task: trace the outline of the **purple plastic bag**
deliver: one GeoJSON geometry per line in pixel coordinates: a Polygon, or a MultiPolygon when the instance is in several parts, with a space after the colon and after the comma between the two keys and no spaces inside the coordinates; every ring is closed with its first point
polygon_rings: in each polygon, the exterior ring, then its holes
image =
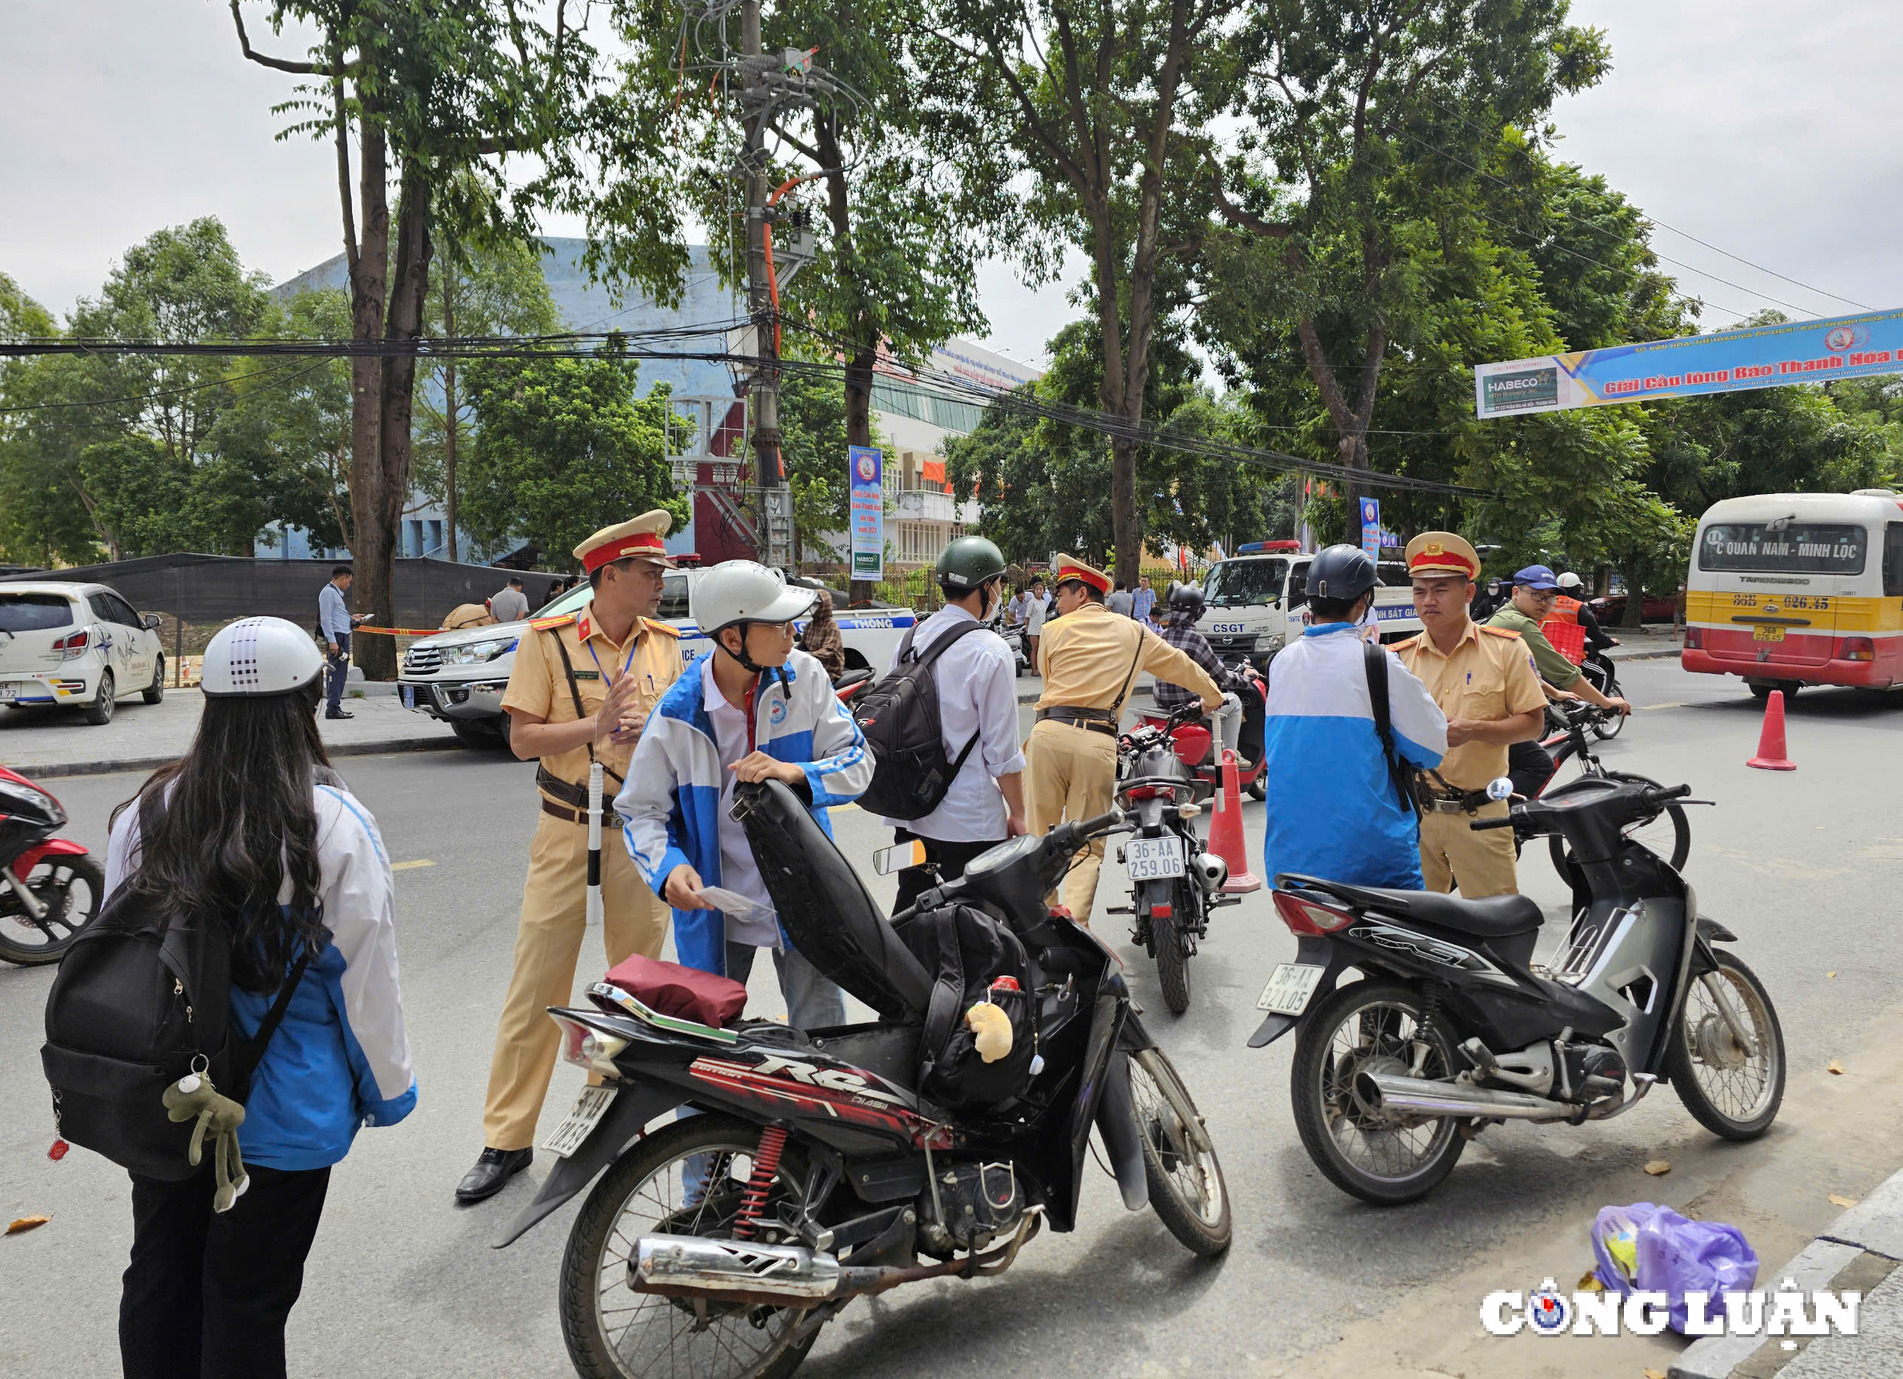
{"type": "Polygon", "coordinates": [[[1596,1217],[1592,1233],[1598,1278],[1607,1290],[1624,1296],[1638,1290],[1668,1294],[1671,1329],[1684,1333],[1687,1316],[1685,1295],[1689,1290],[1708,1293],[1707,1313],[1716,1314],[1722,1311],[1721,1294],[1753,1289],[1760,1261],[1740,1230],[1727,1224],[1688,1220],[1670,1208],[1642,1201],[1628,1206],[1603,1208],[1596,1217]],[[1609,1251],[1607,1241],[1625,1227],[1635,1235],[1636,1276],[1630,1279],[1609,1251]]]}

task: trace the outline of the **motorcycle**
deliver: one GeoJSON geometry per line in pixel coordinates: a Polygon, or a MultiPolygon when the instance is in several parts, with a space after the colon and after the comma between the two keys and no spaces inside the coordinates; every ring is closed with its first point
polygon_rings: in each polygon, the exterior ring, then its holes
{"type": "Polygon", "coordinates": [[[1127,827],[1120,810],[997,845],[888,922],[842,854],[783,783],[738,787],[735,806],[788,936],[804,956],[879,1014],[875,1022],[807,1032],[756,1019],[718,1028],[658,1013],[649,993],[598,983],[588,992],[597,1009],[553,1009],[567,1058],[602,1078],[548,1143],[559,1157],[535,1199],[494,1244],[506,1246],[598,1178],[567,1239],[560,1276],[561,1326],[576,1370],[593,1379],[693,1374],[702,1379],[791,1374],[823,1327],[855,1298],[930,1279],[1002,1273],[1045,1222],[1060,1232],[1074,1229],[1092,1127],[1098,1130],[1127,1209],[1151,1205],[1176,1239],[1202,1258],[1221,1254],[1231,1242],[1230,1207],[1215,1148],[1188,1092],[1137,1016],[1115,954],[1087,928],[1046,910],[1045,899],[1084,845],[1127,827]],[[1038,1044],[1028,1088],[1014,1102],[947,1112],[919,1096],[920,1041],[934,980],[898,936],[912,915],[953,903],[979,908],[1009,926],[1029,953],[1038,1044]],[[661,1122],[683,1104],[698,1112],[661,1122]]]}
{"type": "MultiPolygon", "coordinates": [[[[1608,770],[1597,757],[1587,736],[1588,729],[1602,737],[1595,726],[1603,711],[1583,702],[1547,703],[1548,732],[1538,743],[1546,758],[1543,762],[1537,753],[1522,755],[1517,747],[1510,751],[1510,776],[1516,794],[1533,799],[1548,791],[1565,773],[1569,763],[1577,762],[1580,778],[1597,778],[1655,786],[1659,783],[1642,775],[1608,770]]],[[[1665,857],[1674,870],[1683,871],[1689,857],[1690,841],[1689,821],[1682,807],[1669,803],[1652,816],[1639,818],[1628,828],[1628,834],[1665,857]]],[[[1564,837],[1550,834],[1548,844],[1553,864],[1563,879],[1577,883],[1577,874],[1564,837]]],[[[1526,827],[1515,825],[1516,854],[1533,835],[1526,827]]]]}
{"type": "MultiPolygon", "coordinates": [[[[1783,1036],[1770,997],[1755,973],[1721,945],[1737,938],[1721,924],[1698,915],[1694,891],[1663,859],[1628,835],[1631,827],[1690,790],[1587,777],[1512,807],[1508,818],[1474,821],[1473,828],[1516,827],[1564,838],[1582,873],[1586,895],[1557,954],[1544,966],[1532,962],[1543,916],[1534,901],[1516,894],[1471,901],[1440,893],[1359,887],[1291,873],[1274,878],[1276,913],[1299,939],[1297,961],[1278,966],[1256,1005],[1267,1014],[1249,1045],[1262,1048],[1293,1028],[1298,1036],[1290,1080],[1297,1128],[1312,1160],[1337,1187],[1374,1204],[1395,1204],[1423,1197],[1450,1174],[1466,1143],[1488,1126],[1510,1119],[1579,1124],[1625,1113],[1664,1079],[1696,1120],[1720,1137],[1743,1141],[1763,1136],[1780,1108],[1786,1069],[1783,1036]],[[1363,977],[1337,986],[1349,966],[1363,977]]],[[[1488,792],[1506,799],[1511,787],[1503,777],[1488,792]]]]}
{"type": "Polygon", "coordinates": [[[17,773],[0,766],[0,958],[23,966],[55,962],[98,915],[104,893],[104,870],[82,844],[52,835],[69,821],[58,800],[17,773]]]}
{"type": "Polygon", "coordinates": [[[849,714],[853,712],[857,704],[874,686],[876,679],[871,669],[862,667],[848,670],[832,682],[836,696],[849,714]]]}
{"type": "MultiPolygon", "coordinates": [[[[1238,737],[1237,754],[1248,766],[1246,770],[1239,768],[1238,781],[1241,788],[1258,801],[1267,799],[1266,762],[1263,748],[1266,719],[1267,682],[1252,671],[1246,677],[1247,683],[1238,691],[1243,707],[1243,719],[1238,737]]],[[[1186,762],[1200,783],[1205,798],[1221,789],[1222,764],[1211,733],[1199,724],[1201,713],[1199,708],[1197,715],[1175,730],[1180,733],[1192,726],[1202,734],[1202,740],[1208,744],[1201,759],[1194,762],[1186,762]]],[[[1161,728],[1170,721],[1169,716],[1151,712],[1138,712],[1138,724],[1161,728]]],[[[1223,658],[1232,670],[1240,663],[1223,658]]]]}
{"type": "Polygon", "coordinates": [[[1119,739],[1116,803],[1135,820],[1135,835],[1119,849],[1119,860],[1127,866],[1133,887],[1130,906],[1108,906],[1108,912],[1133,916],[1132,941],[1145,949],[1156,963],[1165,1003],[1173,1014],[1184,1014],[1192,1001],[1188,963],[1207,932],[1209,913],[1217,906],[1237,903],[1240,897],[1221,894],[1228,873],[1226,861],[1206,848],[1192,821],[1209,793],[1192,771],[1209,756],[1211,734],[1200,722],[1202,706],[1194,701],[1164,719],[1141,721],[1119,739]]]}

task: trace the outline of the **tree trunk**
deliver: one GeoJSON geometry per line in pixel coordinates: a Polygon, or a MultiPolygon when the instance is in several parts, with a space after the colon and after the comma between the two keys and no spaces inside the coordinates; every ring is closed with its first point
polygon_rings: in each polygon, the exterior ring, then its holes
{"type": "MultiPolygon", "coordinates": [[[[459,561],[457,526],[456,450],[458,437],[458,410],[455,362],[453,358],[444,362],[444,407],[445,429],[444,450],[447,557],[452,564],[459,561]]],[[[453,339],[455,334],[453,296],[456,273],[453,260],[443,280],[444,335],[453,339]]]]}
{"type": "MultiPolygon", "coordinates": [[[[380,507],[382,360],[372,355],[352,355],[352,432],[349,480],[353,564],[359,567],[353,602],[357,611],[375,612],[385,627],[394,626],[390,557],[390,531],[380,507]]],[[[359,344],[380,341],[384,331],[388,264],[387,146],[382,130],[367,120],[360,127],[360,239],[351,266],[352,334],[359,344]]],[[[360,648],[359,664],[378,658],[375,643],[386,640],[389,664],[394,664],[394,640],[369,636],[360,648]]],[[[346,200],[346,224],[350,222],[346,200]]]]}
{"type": "MultiPolygon", "coordinates": [[[[848,446],[871,446],[870,406],[880,334],[877,322],[861,312],[851,333],[853,344],[844,373],[845,422],[848,446]]],[[[837,261],[850,264],[854,255],[848,187],[843,172],[834,172],[825,177],[828,196],[827,212],[833,235],[837,261]]],[[[819,121],[815,131],[818,149],[827,167],[841,166],[837,130],[831,120],[819,121]]],[[[875,581],[853,578],[848,583],[848,597],[852,603],[870,602],[875,596],[875,581]]],[[[850,536],[847,555],[849,576],[851,557],[850,536]]],[[[840,456],[838,462],[845,463],[848,457],[840,456]]]]}
{"type": "Polygon", "coordinates": [[[1621,621],[1621,628],[1634,631],[1641,629],[1643,618],[1643,566],[1641,560],[1634,558],[1627,563],[1624,570],[1626,590],[1626,602],[1621,621]]]}

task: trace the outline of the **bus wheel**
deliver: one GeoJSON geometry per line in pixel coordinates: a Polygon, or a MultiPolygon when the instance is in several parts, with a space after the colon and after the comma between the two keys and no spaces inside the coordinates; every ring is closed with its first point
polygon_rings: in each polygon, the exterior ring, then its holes
{"type": "Polygon", "coordinates": [[[1782,690],[1787,703],[1795,697],[1801,687],[1801,682],[1749,682],[1749,687],[1754,697],[1765,701],[1773,690],[1782,690]]]}

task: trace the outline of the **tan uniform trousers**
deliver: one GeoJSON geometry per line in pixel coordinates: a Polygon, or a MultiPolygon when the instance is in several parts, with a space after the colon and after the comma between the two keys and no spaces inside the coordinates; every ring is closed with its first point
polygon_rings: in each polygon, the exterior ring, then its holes
{"type": "MultiPolygon", "coordinates": [[[[1116,737],[1050,719],[1035,723],[1025,745],[1026,764],[1025,781],[1027,822],[1031,833],[1041,836],[1057,824],[1106,814],[1113,804],[1117,746],[1116,737]]],[[[1061,901],[1079,922],[1088,923],[1105,848],[1101,837],[1073,865],[1061,887],[1061,901]]]]}
{"type": "Polygon", "coordinates": [[[1474,814],[1425,812],[1420,819],[1420,851],[1425,889],[1443,893],[1452,892],[1457,881],[1461,897],[1470,900],[1518,892],[1512,829],[1474,831],[1469,826],[1475,820],[1506,817],[1509,805],[1504,801],[1491,801],[1474,814]]]}
{"type": "MultiPolygon", "coordinates": [[[[548,1007],[574,1004],[575,977],[586,924],[587,824],[565,821],[543,813],[533,838],[510,980],[499,1021],[484,1114],[485,1146],[510,1151],[531,1146],[557,1055],[560,1031],[546,1013],[548,1007]]],[[[604,824],[601,853],[604,945],[608,968],[635,953],[658,959],[666,938],[670,912],[641,879],[616,828],[604,824]]]]}

